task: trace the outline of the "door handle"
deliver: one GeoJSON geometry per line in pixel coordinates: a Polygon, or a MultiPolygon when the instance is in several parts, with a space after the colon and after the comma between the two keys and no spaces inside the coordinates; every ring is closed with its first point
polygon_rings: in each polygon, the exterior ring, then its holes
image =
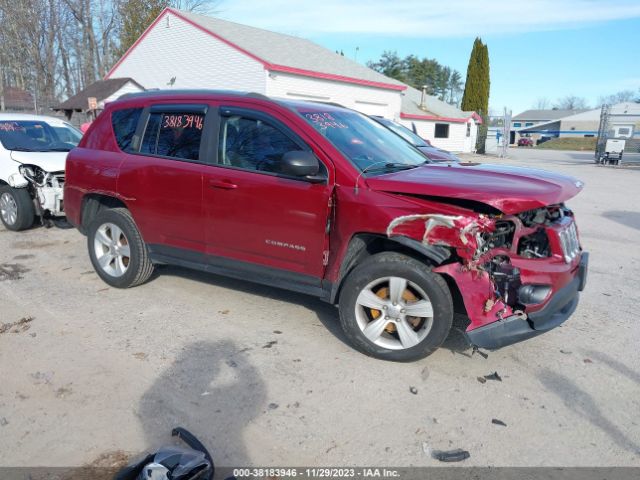
{"type": "Polygon", "coordinates": [[[209,186],[212,188],[229,189],[235,189],[239,186],[229,181],[224,180],[210,179],[209,182],[209,186]]]}

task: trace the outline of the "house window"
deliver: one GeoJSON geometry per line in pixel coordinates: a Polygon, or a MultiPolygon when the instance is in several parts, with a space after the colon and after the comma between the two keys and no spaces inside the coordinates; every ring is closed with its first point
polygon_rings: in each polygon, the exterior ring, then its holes
{"type": "Polygon", "coordinates": [[[514,122],[513,125],[514,128],[518,128],[522,126],[521,122],[514,122]]]}
{"type": "Polygon", "coordinates": [[[444,124],[436,123],[435,126],[435,138],[448,138],[449,136],[449,124],[444,124]]]}
{"type": "Polygon", "coordinates": [[[526,122],[525,125],[525,127],[528,127],[534,125],[534,123],[532,122],[526,122]]]}
{"type": "Polygon", "coordinates": [[[467,122],[466,129],[466,136],[469,137],[471,136],[471,123],[469,122],[467,122]]]}

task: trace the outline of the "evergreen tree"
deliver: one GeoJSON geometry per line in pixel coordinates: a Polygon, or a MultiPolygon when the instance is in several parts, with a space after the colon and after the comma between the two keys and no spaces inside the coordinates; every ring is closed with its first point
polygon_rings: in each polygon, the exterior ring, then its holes
{"type": "Polygon", "coordinates": [[[475,39],[468,66],[465,87],[461,105],[462,110],[467,111],[475,111],[482,117],[483,122],[478,131],[478,136],[476,146],[477,153],[484,153],[487,130],[490,84],[490,72],[488,48],[479,37],[475,39]]]}

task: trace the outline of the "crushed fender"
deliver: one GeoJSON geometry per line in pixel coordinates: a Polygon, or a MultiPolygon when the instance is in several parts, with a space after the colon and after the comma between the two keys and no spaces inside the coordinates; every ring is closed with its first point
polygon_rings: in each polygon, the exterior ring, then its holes
{"type": "Polygon", "coordinates": [[[468,261],[475,259],[481,254],[481,248],[484,244],[481,234],[485,232],[491,232],[495,230],[495,224],[493,220],[485,215],[471,216],[455,216],[439,214],[416,214],[397,217],[390,222],[386,232],[389,237],[399,234],[415,237],[420,235],[424,244],[446,246],[456,248],[460,257],[468,261]]]}

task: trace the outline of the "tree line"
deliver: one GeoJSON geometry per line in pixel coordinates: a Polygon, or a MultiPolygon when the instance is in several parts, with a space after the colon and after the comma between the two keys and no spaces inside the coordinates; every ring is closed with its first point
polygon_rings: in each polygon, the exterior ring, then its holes
{"type": "Polygon", "coordinates": [[[440,64],[437,60],[428,58],[421,58],[415,55],[409,55],[402,58],[394,51],[384,51],[379,60],[367,62],[367,66],[387,76],[403,82],[419,90],[426,86],[427,93],[453,105],[460,106],[464,83],[460,72],[447,66],[440,64]]]}
{"type": "MultiPolygon", "coordinates": [[[[572,95],[568,95],[557,99],[553,102],[545,96],[537,99],[532,106],[535,109],[548,109],[571,110],[587,109],[591,108],[588,101],[583,97],[572,95]]],[[[631,102],[640,103],[640,88],[638,91],[630,90],[625,90],[617,92],[613,94],[600,96],[594,108],[598,108],[602,105],[607,104],[612,105],[620,103],[631,102]]]]}
{"type": "Polygon", "coordinates": [[[30,92],[40,112],[57,103],[59,99],[69,97],[104,76],[115,62],[131,45],[160,12],[166,7],[210,13],[216,4],[214,0],[0,0],[0,96],[9,86],[30,92]]]}

